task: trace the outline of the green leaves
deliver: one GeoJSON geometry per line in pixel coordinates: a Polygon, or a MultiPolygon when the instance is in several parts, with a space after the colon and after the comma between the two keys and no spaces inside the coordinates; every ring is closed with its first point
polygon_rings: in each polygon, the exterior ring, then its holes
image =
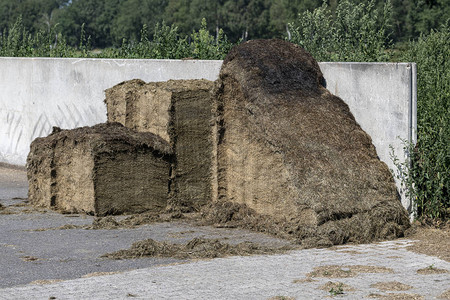
{"type": "Polygon", "coordinates": [[[402,58],[407,61],[413,61],[417,63],[418,101],[417,108],[418,120],[417,145],[405,145],[406,149],[410,154],[410,162],[403,164],[398,164],[398,160],[393,160],[397,167],[397,174],[407,189],[408,195],[414,199],[417,206],[419,217],[440,218],[445,219],[450,216],[450,85],[450,30],[448,24],[443,26],[437,31],[432,31],[428,36],[422,36],[417,42],[411,42],[408,49],[402,58]]]}
{"type": "Polygon", "coordinates": [[[191,34],[192,42],[191,46],[193,58],[200,59],[223,59],[231,48],[232,44],[229,42],[224,34],[222,28],[218,30],[217,37],[212,36],[206,28],[207,24],[205,19],[203,19],[200,30],[191,34]]]}
{"type": "Polygon", "coordinates": [[[326,1],[324,1],[322,6],[312,11],[307,11],[299,15],[297,21],[289,24],[288,28],[291,33],[291,42],[299,44],[307,50],[319,61],[384,61],[389,59],[389,54],[384,50],[392,43],[388,40],[392,7],[389,1],[380,9],[375,8],[375,3],[373,0],[369,2],[362,2],[357,4],[348,0],[340,1],[333,15],[326,1]]]}
{"type": "Polygon", "coordinates": [[[417,191],[417,200],[419,212],[424,215],[434,218],[447,218],[450,214],[450,87],[450,27],[448,23],[436,31],[432,30],[429,35],[423,36],[416,42],[411,43],[405,58],[418,64],[418,141],[414,155],[412,172],[417,191]]]}

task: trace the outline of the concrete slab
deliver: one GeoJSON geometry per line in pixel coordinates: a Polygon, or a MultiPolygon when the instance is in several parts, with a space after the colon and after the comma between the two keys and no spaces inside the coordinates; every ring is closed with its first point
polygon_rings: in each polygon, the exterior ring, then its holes
{"type": "Polygon", "coordinates": [[[295,251],[285,255],[222,258],[181,264],[151,267],[107,276],[102,276],[72,280],[52,284],[24,286],[0,289],[0,298],[9,299],[126,299],[134,298],[141,299],[324,299],[328,298],[361,299],[372,299],[391,295],[392,299],[435,299],[446,292],[450,286],[450,273],[426,275],[417,274],[417,270],[431,266],[442,269],[450,270],[450,263],[428,256],[411,253],[405,249],[412,241],[406,240],[367,245],[346,246],[335,249],[314,249],[295,251]],[[352,266],[366,266],[367,271],[358,273],[354,277],[335,278],[331,276],[313,277],[307,276],[317,266],[339,265],[344,270],[351,270],[352,266]],[[375,284],[397,282],[410,287],[403,291],[385,291],[375,284]],[[342,294],[336,294],[329,288],[320,288],[329,282],[342,283],[352,288],[343,287],[342,294]],[[376,273],[377,267],[389,272],[376,273]],[[392,294],[400,296],[402,293],[404,298],[394,298],[392,294]]]}

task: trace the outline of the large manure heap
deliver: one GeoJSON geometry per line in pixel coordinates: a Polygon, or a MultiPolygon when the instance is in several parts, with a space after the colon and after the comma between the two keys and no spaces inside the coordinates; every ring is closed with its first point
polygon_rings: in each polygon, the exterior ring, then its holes
{"type": "Polygon", "coordinates": [[[102,215],[124,213],[138,213],[146,211],[163,211],[167,205],[168,181],[172,152],[168,143],[156,135],[149,133],[138,133],[131,130],[118,123],[107,123],[96,125],[92,127],[84,127],[71,130],[63,130],[57,129],[47,137],[35,139],[31,145],[29,155],[27,159],[27,172],[29,184],[29,201],[37,206],[55,208],[63,212],[82,212],[90,214],[102,215]]]}
{"type": "Polygon", "coordinates": [[[357,123],[344,101],[333,95],[321,85],[324,79],[317,63],[309,53],[294,44],[279,40],[253,40],[233,48],[224,61],[220,74],[217,96],[219,117],[218,135],[218,201],[227,201],[243,205],[274,220],[283,220],[292,225],[288,228],[297,236],[314,244],[340,244],[348,241],[361,242],[400,236],[409,223],[407,213],[401,204],[393,178],[386,164],[380,161],[370,138],[357,123]]]}

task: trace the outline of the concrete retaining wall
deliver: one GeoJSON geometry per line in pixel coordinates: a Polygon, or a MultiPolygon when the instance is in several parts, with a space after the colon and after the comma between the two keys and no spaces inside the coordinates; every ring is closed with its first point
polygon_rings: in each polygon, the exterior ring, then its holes
{"type": "MultiPolygon", "coordinates": [[[[171,79],[217,79],[222,61],[172,60],[57,59],[51,58],[0,58],[0,161],[24,166],[31,141],[36,137],[49,135],[53,126],[68,128],[90,125],[106,121],[106,108],[103,102],[104,90],[120,82],[136,78],[146,81],[163,81],[171,79]]],[[[389,144],[402,159],[403,154],[403,146],[399,138],[414,142],[416,129],[416,64],[406,63],[320,63],[329,90],[347,102],[356,119],[365,131],[370,134],[377,149],[380,159],[387,163],[390,168],[394,168],[389,156],[389,144]]],[[[408,199],[403,199],[404,207],[411,208],[408,199]]]]}

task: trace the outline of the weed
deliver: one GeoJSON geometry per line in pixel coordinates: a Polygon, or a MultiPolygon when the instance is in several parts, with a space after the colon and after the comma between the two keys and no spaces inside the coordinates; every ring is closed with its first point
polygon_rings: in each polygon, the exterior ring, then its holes
{"type": "Polygon", "coordinates": [[[344,294],[343,285],[342,283],[339,283],[337,287],[332,287],[329,291],[329,293],[333,296],[340,295],[344,294]]]}

